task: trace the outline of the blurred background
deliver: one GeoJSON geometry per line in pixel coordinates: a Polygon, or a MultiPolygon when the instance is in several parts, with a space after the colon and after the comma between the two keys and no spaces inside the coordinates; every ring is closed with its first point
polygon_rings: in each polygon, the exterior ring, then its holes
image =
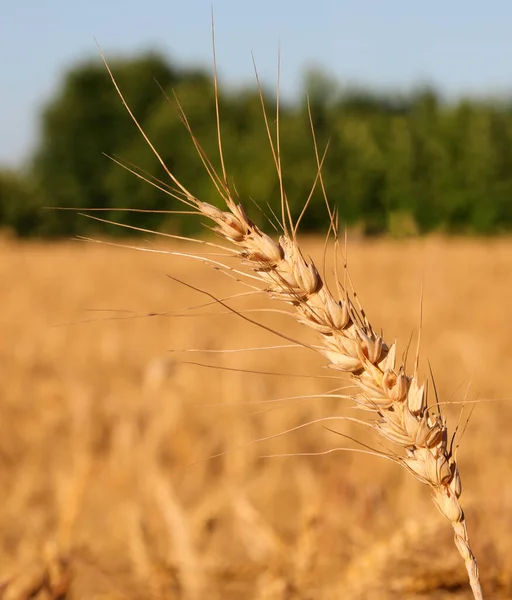
{"type": "MultiPolygon", "coordinates": [[[[331,140],[323,171],[329,197],[338,206],[342,223],[370,234],[406,235],[433,232],[492,234],[507,232],[512,226],[511,188],[512,126],[511,75],[507,57],[512,50],[509,32],[512,10],[506,1],[487,4],[436,1],[420,7],[400,1],[390,3],[366,2],[262,2],[247,4],[222,0],[214,4],[225,152],[231,174],[242,197],[250,196],[259,202],[274,202],[279,188],[266,137],[251,57],[253,51],[271,121],[274,117],[279,44],[281,48],[281,125],[285,183],[295,212],[308,196],[316,169],[307,111],[308,95],[320,150],[331,140]]],[[[185,185],[194,182],[197,195],[215,196],[187,135],[167,97],[177,95],[200,141],[217,165],[212,79],[211,7],[207,1],[126,3],[92,1],[82,5],[56,0],[40,4],[27,1],[3,8],[0,43],[6,60],[2,69],[2,109],[0,117],[0,224],[23,236],[67,236],[91,229],[92,222],[57,212],[40,211],[43,206],[78,207],[130,207],[164,209],[175,207],[171,200],[109,161],[103,154],[118,156],[161,178],[165,175],[123,108],[100,60],[94,37],[102,47],[131,108],[167,163],[178,171],[185,185]]],[[[302,224],[306,230],[318,230],[325,222],[322,202],[317,194],[302,224]]],[[[164,224],[162,217],[137,215],[137,224],[182,229],[195,226],[179,216],[164,224]]]]}
{"type": "MultiPolygon", "coordinates": [[[[172,275],[229,301],[232,307],[285,334],[314,343],[291,318],[267,310],[280,307],[199,262],[172,254],[194,251],[187,243],[136,232],[45,207],[104,209],[100,217],[164,233],[204,236],[205,225],[187,215],[128,212],[132,209],[179,210],[179,203],[109,160],[108,155],[167,183],[166,175],[126,113],[99,56],[96,37],[131,108],[172,172],[203,201],[220,202],[176,109],[176,97],[213,164],[219,168],[212,75],[211,5],[209,0],[76,2],[23,0],[0,7],[0,275],[4,290],[0,315],[0,596],[2,600],[248,599],[253,600],[396,599],[471,599],[464,566],[455,548],[449,526],[432,505],[427,489],[390,461],[332,448],[360,449],[355,439],[376,447],[375,439],[348,423],[332,422],[337,434],[316,424],[283,436],[278,434],[321,417],[354,416],[350,403],[331,394],[342,385],[308,349],[253,350],[283,342],[165,276],[172,275]],[[81,235],[104,243],[76,243],[81,235]],[[158,252],[134,252],[133,246],[158,252]]],[[[295,218],[312,190],[317,170],[308,103],[320,154],[330,145],[322,168],[326,192],[348,234],[349,269],[358,295],[374,327],[389,343],[398,338],[400,354],[416,344],[421,296],[423,305],[421,372],[434,385],[456,440],[464,491],[462,500],[487,599],[512,598],[510,382],[512,281],[512,71],[512,6],[507,2],[314,1],[242,2],[214,1],[222,133],[227,170],[252,218],[271,231],[262,213],[279,210],[279,183],[273,163],[251,57],[253,51],[272,135],[276,133],[276,81],[280,61],[280,130],[285,188],[295,218]]],[[[301,223],[303,251],[322,267],[328,222],[323,198],[317,189],[301,223]]]]}

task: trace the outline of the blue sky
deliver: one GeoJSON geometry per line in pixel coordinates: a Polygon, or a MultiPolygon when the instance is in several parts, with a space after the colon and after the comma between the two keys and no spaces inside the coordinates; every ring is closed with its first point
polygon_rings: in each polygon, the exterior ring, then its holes
{"type": "MultiPolygon", "coordinates": [[[[356,82],[382,87],[406,89],[421,83],[433,83],[444,93],[453,97],[464,93],[489,94],[512,93],[512,2],[508,0],[473,1],[469,0],[431,0],[424,2],[409,0],[272,0],[212,0],[215,13],[218,62],[221,80],[230,84],[254,82],[251,55],[254,51],[261,78],[266,82],[275,81],[278,43],[282,53],[282,87],[288,96],[301,90],[301,77],[305,67],[320,66],[343,83],[356,82]]],[[[94,37],[98,39],[108,57],[156,47],[180,64],[211,65],[211,0],[2,0],[0,10],[0,163],[15,166],[28,156],[37,141],[38,111],[55,91],[65,69],[78,60],[97,55],[94,37]]]]}

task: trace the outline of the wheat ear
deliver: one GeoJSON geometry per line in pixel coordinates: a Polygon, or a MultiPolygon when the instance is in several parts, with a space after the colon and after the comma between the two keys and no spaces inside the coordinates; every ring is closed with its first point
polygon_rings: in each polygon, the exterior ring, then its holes
{"type": "Polygon", "coordinates": [[[270,296],[294,306],[299,323],[316,330],[321,340],[320,352],[330,361],[328,366],[350,374],[358,390],[354,397],[357,405],[373,414],[373,424],[378,434],[402,448],[405,456],[398,458],[402,465],[419,480],[429,486],[435,505],[453,526],[455,544],[465,562],[474,596],[477,600],[483,599],[476,560],[470,547],[464,514],[459,501],[462,489],[459,472],[455,458],[450,450],[445,422],[441,415],[429,409],[425,386],[419,384],[417,375],[407,376],[402,365],[397,366],[395,342],[389,347],[374,330],[363,312],[355,308],[345,288],[340,284],[341,298],[336,299],[327,288],[313,262],[305,260],[295,239],[283,234],[278,242],[273,240],[250,221],[241,205],[228,199],[229,213],[204,202],[197,202],[198,210],[217,224],[216,230],[240,249],[239,256],[260,278],[270,296]]]}
{"type": "MultiPolygon", "coordinates": [[[[283,186],[279,145],[279,118],[277,118],[277,143],[273,141],[258,80],[267,131],[280,182],[283,233],[277,241],[262,231],[248,216],[241,202],[228,184],[222,151],[216,69],[214,75],[218,140],[221,163],[221,174],[217,173],[199,144],[177,99],[176,104],[180,115],[217,190],[225,202],[227,211],[198,199],[170,172],[128,106],[102,54],[107,70],[122,101],[136,125],[175,186],[171,189],[166,183],[159,187],[214,223],[214,230],[235,248],[235,254],[263,286],[263,291],[272,298],[292,306],[297,320],[303,325],[315,331],[321,340],[316,348],[329,362],[328,367],[347,373],[357,391],[352,397],[358,407],[372,414],[371,424],[378,435],[402,449],[402,454],[392,456],[417,479],[429,487],[434,503],[453,526],[455,544],[464,561],[475,600],[483,599],[476,560],[470,546],[464,513],[459,501],[462,489],[458,467],[448,439],[447,427],[438,403],[435,411],[428,404],[426,386],[418,381],[417,362],[413,375],[406,375],[404,364],[397,364],[396,343],[389,345],[375,332],[363,310],[357,305],[347,286],[337,279],[337,297],[330,291],[312,260],[304,258],[296,238],[297,223],[293,224],[283,186]]],[[[317,180],[321,180],[321,161],[316,151],[318,170],[317,180]]],[[[333,230],[335,221],[332,211],[328,208],[333,230]]],[[[154,185],[139,173],[134,174],[154,185]]]]}

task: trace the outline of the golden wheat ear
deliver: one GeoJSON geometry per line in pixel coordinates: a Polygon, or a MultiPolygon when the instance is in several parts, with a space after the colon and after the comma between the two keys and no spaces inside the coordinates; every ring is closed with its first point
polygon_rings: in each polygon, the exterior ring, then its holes
{"type": "MultiPolygon", "coordinates": [[[[272,238],[254,224],[243,205],[228,184],[222,146],[216,60],[214,51],[214,76],[215,104],[221,173],[217,173],[194,135],[185,113],[177,98],[172,101],[197,150],[199,157],[226,206],[224,210],[196,198],[166,166],[127,104],[103,55],[105,65],[119,96],[144,139],[164,168],[172,183],[172,190],[159,182],[159,187],[214,224],[214,230],[230,247],[219,246],[241,262],[241,269],[235,269],[220,261],[193,254],[188,255],[231,273],[271,299],[283,303],[300,324],[316,334],[319,345],[306,347],[322,355],[330,368],[340,372],[349,379],[355,390],[351,400],[368,416],[366,421],[356,420],[372,428],[378,438],[393,447],[383,455],[400,464],[417,479],[429,488],[435,505],[453,527],[456,547],[464,560],[475,600],[483,599],[476,560],[470,546],[464,513],[460,503],[462,488],[458,466],[449,441],[447,427],[438,402],[433,409],[429,403],[426,385],[418,379],[418,351],[413,375],[407,374],[405,363],[397,360],[395,343],[387,344],[372,326],[353,291],[345,268],[336,281],[336,295],[331,291],[312,260],[306,259],[297,240],[297,226],[303,214],[294,222],[284,189],[279,136],[279,93],[276,104],[276,132],[274,140],[258,77],[256,73],[266,129],[279,180],[282,231],[278,240],[272,238]]],[[[335,211],[329,207],[321,173],[323,155],[319,152],[312,127],[318,174],[314,184],[320,184],[329,212],[329,232],[334,232],[335,247],[339,249],[335,211]]],[[[153,181],[137,172],[137,176],[155,185],[153,181]]],[[[281,334],[287,341],[297,341],[281,334]]],[[[229,309],[224,301],[219,302],[229,309]]]]}

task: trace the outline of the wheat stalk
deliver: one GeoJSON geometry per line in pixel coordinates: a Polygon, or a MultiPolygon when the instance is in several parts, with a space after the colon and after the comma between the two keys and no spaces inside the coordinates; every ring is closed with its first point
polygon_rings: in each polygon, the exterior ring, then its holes
{"type": "MultiPolygon", "coordinates": [[[[369,424],[380,437],[395,445],[401,452],[390,451],[386,456],[399,463],[417,479],[429,487],[434,503],[453,527],[455,544],[465,563],[474,599],[483,599],[477,564],[470,546],[464,513],[459,500],[462,489],[459,471],[439,404],[432,408],[428,402],[427,388],[418,378],[418,352],[413,375],[407,375],[404,363],[397,362],[396,343],[388,345],[373,328],[346,281],[336,278],[336,295],[329,289],[313,261],[305,258],[297,241],[297,227],[302,215],[293,223],[284,191],[279,143],[279,101],[277,105],[277,142],[273,141],[258,79],[266,127],[280,183],[282,233],[277,241],[261,230],[248,216],[235,191],[229,186],[222,152],[216,68],[214,47],[214,87],[221,174],[217,173],[195,137],[179,101],[175,99],[174,104],[197,149],[199,155],[226,207],[222,210],[195,197],[168,169],[128,106],[103,55],[106,68],[122,101],[139,130],[172,181],[173,186],[147,178],[132,168],[122,165],[136,175],[189,206],[192,210],[213,222],[215,232],[231,244],[232,252],[251,273],[251,282],[258,282],[267,296],[291,306],[298,322],[317,333],[319,345],[307,346],[326,357],[329,367],[348,374],[356,390],[351,397],[358,407],[370,414],[369,424]]],[[[192,255],[227,271],[237,278],[245,273],[222,263],[192,255]]],[[[325,196],[321,172],[323,158],[319,157],[313,130],[318,171],[316,185],[319,181],[325,196]]],[[[339,249],[335,217],[326,200],[330,219],[330,230],[334,231],[336,245],[339,249]]],[[[229,308],[222,299],[217,301],[229,308]]]]}

